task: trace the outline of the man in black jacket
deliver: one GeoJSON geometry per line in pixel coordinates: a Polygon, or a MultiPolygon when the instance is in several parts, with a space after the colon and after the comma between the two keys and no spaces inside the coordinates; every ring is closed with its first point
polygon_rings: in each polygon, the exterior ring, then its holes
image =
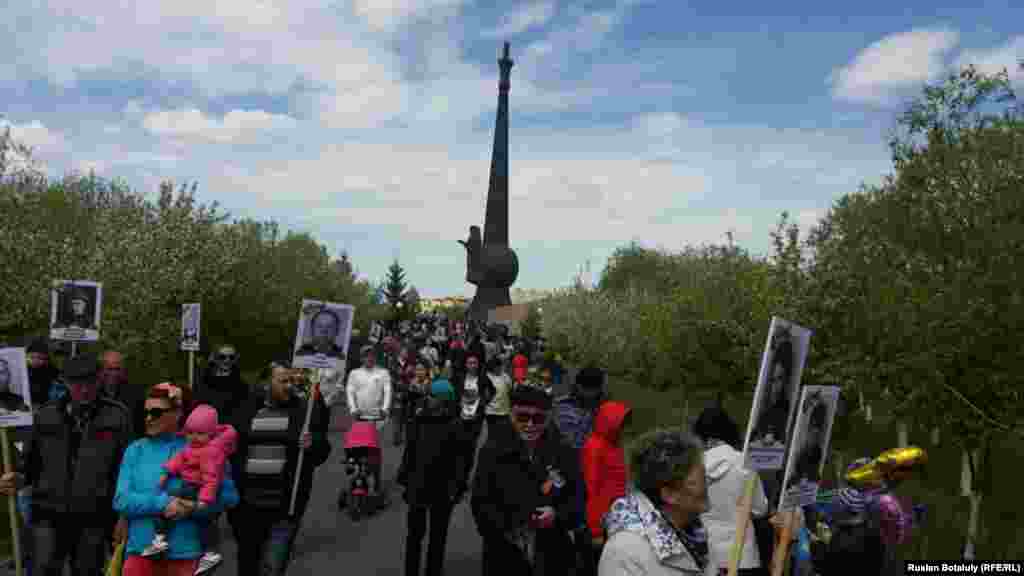
{"type": "Polygon", "coordinates": [[[45,576],[63,575],[65,562],[70,561],[73,576],[92,576],[101,573],[105,561],[106,545],[115,520],[112,504],[123,451],[132,440],[131,422],[124,404],[98,394],[96,377],[98,365],[95,356],[79,356],[66,362],[65,375],[70,385],[70,396],[43,405],[36,411],[30,445],[27,452],[24,475],[5,474],[0,480],[0,495],[11,494],[21,482],[32,487],[32,547],[36,573],[45,576]]]}
{"type": "Polygon", "coordinates": [[[552,398],[542,390],[528,386],[519,386],[511,392],[512,433],[500,433],[488,438],[480,452],[471,501],[472,512],[483,541],[483,574],[531,574],[560,575],[570,573],[576,560],[569,534],[579,515],[576,492],[582,488],[579,484],[579,467],[577,453],[563,441],[557,432],[548,427],[552,398]]]}
{"type": "Polygon", "coordinates": [[[326,461],[331,449],[327,436],[329,419],[327,408],[319,394],[315,399],[308,433],[303,431],[309,399],[300,394],[297,387],[304,378],[301,371],[289,368],[290,362],[278,362],[272,368],[270,385],[267,391],[256,394],[241,407],[236,427],[239,434],[237,449],[232,459],[232,472],[241,497],[239,505],[227,513],[236,539],[238,556],[238,575],[261,574],[279,576],[285,574],[291,555],[291,549],[297,535],[312,489],[314,470],[326,461]],[[301,450],[304,452],[294,511],[290,510],[296,470],[301,450]]]}

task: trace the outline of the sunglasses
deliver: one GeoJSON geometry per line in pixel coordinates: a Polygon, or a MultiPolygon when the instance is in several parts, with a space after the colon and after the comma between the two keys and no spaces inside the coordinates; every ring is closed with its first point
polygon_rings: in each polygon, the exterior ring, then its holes
{"type": "Polygon", "coordinates": [[[514,413],[513,417],[517,423],[524,425],[531,422],[535,425],[538,426],[544,425],[547,421],[548,415],[545,413],[521,413],[514,413]]]}
{"type": "Polygon", "coordinates": [[[145,409],[144,413],[147,420],[152,419],[158,419],[167,413],[173,410],[166,408],[149,408],[145,409]]]}

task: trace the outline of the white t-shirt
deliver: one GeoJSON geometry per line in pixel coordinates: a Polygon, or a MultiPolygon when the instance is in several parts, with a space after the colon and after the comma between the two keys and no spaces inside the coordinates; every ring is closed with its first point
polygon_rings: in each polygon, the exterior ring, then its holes
{"type": "Polygon", "coordinates": [[[480,401],[478,381],[478,377],[467,375],[464,384],[462,396],[462,418],[467,420],[475,418],[480,401]]]}
{"type": "Polygon", "coordinates": [[[494,385],[495,389],[495,393],[494,397],[488,404],[485,409],[485,414],[489,415],[506,416],[510,413],[510,401],[511,381],[507,374],[501,373],[497,374],[489,373],[489,377],[494,385]]]}

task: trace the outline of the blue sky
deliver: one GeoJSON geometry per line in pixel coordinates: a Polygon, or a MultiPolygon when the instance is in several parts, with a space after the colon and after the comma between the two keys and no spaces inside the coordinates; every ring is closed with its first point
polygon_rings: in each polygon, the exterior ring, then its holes
{"type": "Polygon", "coordinates": [[[35,147],[40,161],[55,177],[75,169],[123,179],[142,192],[153,192],[162,179],[198,180],[200,200],[218,202],[234,215],[277,220],[291,229],[310,231],[334,253],[348,250],[361,274],[377,280],[397,256],[422,296],[473,294],[464,280],[463,240],[471,224],[482,224],[497,91],[497,55],[504,40],[512,43],[510,237],[520,259],[519,287],[548,288],[566,285],[588,259],[596,274],[614,248],[631,240],[668,248],[724,240],[727,231],[755,254],[769,250],[769,233],[784,209],[809,226],[841,195],[878,179],[891,168],[884,138],[902,104],[923,85],[970,61],[992,72],[1006,66],[1018,88],[1024,79],[1013,63],[1024,57],[1024,5],[1017,2],[920,2],[907,9],[892,1],[747,3],[739,14],[735,3],[673,0],[536,1],[495,3],[466,0],[352,0],[345,2],[222,0],[147,2],[126,9],[113,1],[13,3],[5,9],[0,80],[4,115],[16,136],[35,147]]]}

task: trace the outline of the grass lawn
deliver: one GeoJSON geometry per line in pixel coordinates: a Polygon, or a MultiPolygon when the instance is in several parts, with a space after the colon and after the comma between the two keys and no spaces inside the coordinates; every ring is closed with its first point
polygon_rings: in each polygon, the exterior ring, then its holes
{"type": "MultiPolygon", "coordinates": [[[[959,558],[965,538],[970,505],[968,498],[960,497],[961,451],[945,436],[939,446],[931,446],[928,430],[909,430],[909,443],[927,449],[930,461],[923,472],[900,489],[899,493],[927,506],[927,518],[923,526],[900,552],[904,559],[954,560],[959,558]]],[[[991,491],[982,501],[976,557],[985,560],[1018,560],[1024,557],[1024,529],[1017,518],[1021,505],[1015,489],[1019,480],[1015,473],[1024,469],[1024,442],[1019,439],[1005,439],[993,447],[993,454],[997,461],[991,491]]],[[[656,391],[640,387],[628,381],[612,379],[609,383],[610,392],[614,398],[630,402],[634,410],[633,427],[627,437],[657,426],[683,426],[714,398],[710,392],[656,391]],[[689,414],[685,413],[689,399],[689,414]]],[[[872,456],[897,445],[896,425],[877,406],[873,423],[858,425],[855,430],[836,430],[833,446],[845,455],[845,463],[859,456],[872,456]]],[[[742,434],[746,429],[750,408],[750,399],[726,402],[726,409],[739,425],[742,434]]],[[[834,479],[833,467],[830,461],[826,466],[826,476],[834,479]]]]}

